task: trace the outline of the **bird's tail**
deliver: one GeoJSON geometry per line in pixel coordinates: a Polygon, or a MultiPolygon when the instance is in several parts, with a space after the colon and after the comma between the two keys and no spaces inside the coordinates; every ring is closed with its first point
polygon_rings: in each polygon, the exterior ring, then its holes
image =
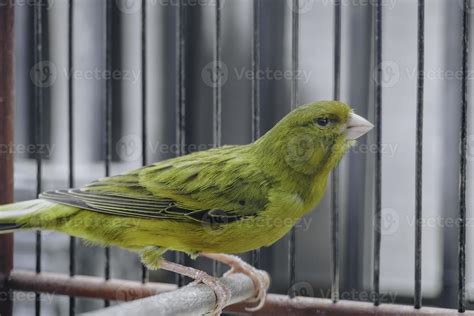
{"type": "Polygon", "coordinates": [[[0,234],[10,233],[22,229],[28,229],[35,228],[28,224],[27,218],[28,219],[36,216],[34,215],[42,211],[51,207],[52,203],[44,200],[30,200],[22,202],[9,204],[0,206],[0,234]]]}

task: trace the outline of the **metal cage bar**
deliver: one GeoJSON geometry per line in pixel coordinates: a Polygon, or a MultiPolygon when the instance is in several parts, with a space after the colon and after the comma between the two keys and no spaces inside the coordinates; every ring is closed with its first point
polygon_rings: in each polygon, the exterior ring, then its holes
{"type": "MultiPolygon", "coordinates": [[[[14,30],[14,18],[15,6],[12,2],[8,2],[0,6],[0,72],[2,75],[2,80],[0,80],[0,144],[11,146],[13,142],[14,85],[14,46],[13,42],[14,30]]],[[[0,258],[0,315],[12,315],[12,309],[11,290],[8,285],[7,281],[13,268],[13,234],[0,235],[0,249],[2,249],[2,254],[0,258]]],[[[9,203],[13,202],[13,154],[7,150],[0,152],[0,178],[0,204],[9,203]]]]}
{"type": "MultiPolygon", "coordinates": [[[[292,27],[291,34],[291,65],[292,69],[291,92],[291,108],[292,110],[296,108],[298,103],[298,84],[296,75],[299,67],[299,0],[292,0],[292,10],[291,23],[292,27]]],[[[292,289],[296,279],[295,269],[296,271],[296,231],[295,227],[292,227],[289,238],[288,251],[288,265],[289,273],[288,280],[289,284],[288,288],[292,289]]],[[[289,292],[290,297],[294,298],[296,294],[293,290],[289,292]]]]}
{"type": "MultiPolygon", "coordinates": [[[[252,45],[252,70],[255,75],[260,70],[260,30],[261,0],[253,0],[253,22],[252,45]]],[[[257,140],[260,136],[261,132],[260,123],[260,113],[261,109],[260,94],[260,80],[253,75],[252,82],[252,97],[251,101],[252,113],[251,119],[252,131],[252,141],[257,140]]],[[[254,267],[259,268],[261,264],[260,248],[251,252],[251,262],[254,267]]]]}
{"type": "MultiPolygon", "coordinates": [[[[177,155],[180,156],[186,154],[185,146],[186,142],[186,92],[185,79],[186,81],[185,72],[185,51],[186,47],[185,42],[185,36],[186,0],[179,0],[178,4],[176,20],[176,39],[177,63],[176,67],[177,71],[176,90],[176,142],[178,146],[178,150],[177,155]]],[[[176,262],[180,264],[184,263],[184,255],[176,251],[175,256],[176,262]]],[[[184,285],[184,277],[179,274],[176,274],[176,284],[180,286],[184,285]]]]}
{"type": "Polygon", "coordinates": [[[466,260],[465,254],[466,244],[466,196],[467,174],[467,132],[468,124],[467,120],[468,112],[468,84],[469,62],[469,49],[470,27],[470,5],[469,0],[464,0],[463,5],[462,34],[462,66],[461,104],[460,137],[460,149],[459,182],[459,215],[458,266],[459,271],[458,274],[458,312],[465,312],[466,306],[465,298],[466,292],[466,282],[465,278],[466,260]]]}
{"type": "Polygon", "coordinates": [[[380,257],[381,235],[381,203],[382,198],[381,194],[382,176],[382,154],[381,150],[382,116],[382,45],[382,0],[378,0],[375,5],[374,23],[375,29],[374,35],[375,39],[375,65],[376,69],[375,86],[375,128],[377,152],[376,152],[375,175],[375,192],[374,227],[374,253],[373,266],[373,289],[374,293],[373,300],[374,305],[377,306],[380,304],[380,257]]]}
{"type": "MultiPolygon", "coordinates": [[[[34,118],[35,116],[34,127],[35,132],[34,139],[36,150],[35,154],[36,164],[36,194],[38,197],[42,190],[42,154],[39,147],[43,141],[43,131],[42,127],[43,119],[43,88],[39,84],[35,84],[34,91],[34,118]]],[[[44,4],[42,0],[36,0],[34,8],[34,59],[35,65],[39,65],[43,60],[43,6],[44,4]]],[[[36,233],[36,243],[35,247],[36,259],[35,267],[36,273],[40,273],[42,269],[41,263],[42,259],[42,233],[38,230],[36,233]]],[[[35,293],[35,314],[38,316],[41,314],[41,298],[39,293],[35,293]]]]}
{"type": "MultiPolygon", "coordinates": [[[[339,275],[340,271],[339,256],[339,215],[340,211],[339,206],[339,189],[340,183],[339,166],[336,166],[332,173],[331,206],[331,240],[332,244],[331,287],[331,300],[336,303],[339,299],[339,275]]],[[[336,0],[334,4],[334,62],[333,69],[334,73],[333,96],[334,100],[340,100],[340,75],[341,53],[341,0],[336,0]]]]}
{"type": "Polygon", "coordinates": [[[416,123],[416,173],[415,180],[416,184],[415,201],[415,216],[416,220],[415,225],[415,274],[414,305],[415,309],[421,308],[422,304],[421,282],[422,278],[422,198],[423,144],[423,111],[424,75],[424,0],[418,0],[418,19],[417,62],[417,98],[416,102],[417,106],[416,123]]]}
{"type": "MultiPolygon", "coordinates": [[[[74,173],[74,85],[72,76],[70,75],[67,80],[68,80],[68,168],[69,173],[68,180],[70,188],[73,188],[75,184],[74,173]]],[[[69,5],[68,10],[68,70],[70,74],[72,73],[74,65],[73,41],[74,5],[74,0],[69,0],[68,5],[69,5]]],[[[76,238],[72,236],[70,237],[69,258],[69,274],[72,278],[76,273],[76,238]]],[[[69,315],[71,316],[75,315],[75,298],[71,296],[69,299],[69,315]]]]}
{"type": "MultiPolygon", "coordinates": [[[[105,175],[106,177],[110,176],[111,171],[112,153],[112,82],[111,78],[107,78],[106,82],[104,100],[104,116],[105,122],[104,126],[105,128],[104,133],[105,137],[104,141],[105,157],[105,175]]],[[[105,67],[107,71],[112,71],[112,26],[113,4],[111,0],[106,0],[105,7],[105,67]]],[[[111,256],[110,247],[105,247],[105,259],[104,276],[105,280],[109,280],[111,275],[110,262],[111,256]]],[[[110,305],[110,300],[105,300],[103,305],[108,306],[110,305]]]]}
{"type": "MultiPolygon", "coordinates": [[[[214,146],[217,147],[221,146],[222,142],[222,90],[221,88],[222,84],[221,75],[217,73],[216,79],[213,91],[213,138],[214,146]]],[[[222,9],[220,0],[216,0],[215,6],[215,29],[214,58],[214,63],[215,71],[220,72],[221,62],[221,21],[222,9]]]]}
{"type": "MultiPolygon", "coordinates": [[[[213,60],[215,74],[213,90],[213,147],[220,147],[222,144],[222,88],[221,90],[222,80],[220,72],[222,67],[221,54],[221,32],[222,34],[221,26],[222,6],[220,0],[215,0],[215,23],[214,28],[215,32],[215,36],[213,52],[214,62],[213,60]]],[[[212,261],[212,272],[215,277],[219,274],[220,267],[220,263],[214,260],[212,261]]]]}
{"type": "MultiPolygon", "coordinates": [[[[141,63],[142,79],[142,113],[141,117],[142,139],[142,167],[148,164],[147,150],[148,146],[147,119],[147,52],[147,18],[146,20],[147,0],[142,0],[141,7],[141,57],[142,65],[141,63]]],[[[146,266],[142,264],[142,283],[146,283],[149,279],[149,275],[148,270],[146,266]]]]}
{"type": "MultiPolygon", "coordinates": [[[[58,295],[67,295],[79,297],[96,298],[123,301],[130,301],[176,290],[176,286],[172,284],[157,283],[151,282],[144,284],[132,281],[115,279],[105,282],[102,278],[89,276],[78,276],[71,278],[66,275],[62,274],[44,272],[40,274],[28,271],[15,270],[11,273],[8,283],[11,289],[19,291],[29,291],[33,290],[43,293],[48,293],[58,295]]],[[[368,302],[362,302],[342,300],[335,304],[330,299],[302,297],[292,299],[287,296],[275,294],[269,294],[263,309],[252,314],[257,315],[325,315],[329,316],[364,315],[396,316],[401,315],[459,315],[455,309],[449,309],[425,307],[419,311],[410,306],[406,305],[383,304],[377,307],[368,302]]],[[[240,303],[225,308],[230,312],[245,313],[246,303],[240,303]]],[[[466,311],[464,315],[474,315],[474,311],[466,311]]],[[[129,314],[134,311],[129,309],[129,314]]]]}

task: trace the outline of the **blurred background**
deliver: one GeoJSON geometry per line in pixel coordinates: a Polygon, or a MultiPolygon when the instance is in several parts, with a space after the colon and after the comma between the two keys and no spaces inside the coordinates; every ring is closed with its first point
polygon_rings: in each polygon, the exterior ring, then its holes
{"type": "MultiPolygon", "coordinates": [[[[17,2],[15,30],[15,73],[16,79],[15,138],[15,200],[35,198],[36,164],[33,153],[20,145],[34,144],[34,86],[40,85],[45,93],[44,114],[44,153],[43,190],[68,188],[68,77],[72,76],[74,88],[75,175],[77,188],[104,175],[104,94],[107,78],[105,59],[105,1],[88,0],[74,1],[73,72],[68,72],[67,38],[68,0],[50,0],[44,20],[44,61],[35,65],[33,39],[33,7],[24,2],[17,2]]],[[[431,0],[426,2],[425,49],[425,81],[423,223],[423,296],[425,305],[456,308],[459,132],[461,75],[462,0],[431,0]]],[[[417,3],[411,0],[383,0],[383,7],[383,123],[382,140],[383,146],[381,288],[383,302],[412,304],[414,283],[415,177],[417,3]]],[[[212,105],[214,76],[221,76],[223,144],[244,144],[251,142],[252,26],[252,0],[223,1],[222,24],[222,64],[215,68],[213,57],[215,0],[189,0],[186,15],[186,148],[188,152],[212,148],[212,105]]],[[[369,301],[372,281],[374,164],[375,158],[374,133],[368,133],[341,162],[341,299],[369,301]]],[[[141,166],[141,0],[117,0],[112,2],[112,93],[113,175],[141,166]]],[[[176,156],[176,42],[177,0],[148,0],[147,5],[147,84],[148,162],[153,162],[176,156]]],[[[262,0],[260,97],[262,133],[267,131],[290,110],[291,60],[291,0],[262,0]]],[[[350,104],[358,114],[374,121],[373,0],[342,0],[341,100],[350,104]]],[[[333,98],[334,26],[334,0],[300,0],[300,69],[297,74],[299,89],[298,104],[333,98]]],[[[329,298],[331,281],[330,194],[329,189],[322,203],[297,226],[296,288],[299,294],[329,298]]],[[[288,241],[286,237],[269,248],[262,249],[262,267],[272,275],[272,292],[288,294],[288,241]]],[[[69,273],[69,236],[45,232],[43,238],[43,270],[69,273]]],[[[471,127],[468,142],[468,223],[467,299],[474,300],[474,280],[472,243],[474,239],[472,168],[474,157],[474,135],[471,127]]],[[[104,275],[104,249],[77,243],[77,274],[100,276],[104,275]]],[[[112,247],[112,277],[141,280],[141,267],[136,255],[112,247]]],[[[15,269],[35,269],[35,232],[15,233],[15,269]]],[[[42,295],[42,315],[63,315],[68,313],[68,297],[42,295]]],[[[34,314],[34,299],[15,298],[15,315],[34,314]]],[[[98,300],[78,299],[77,312],[101,308],[104,302],[98,300]]],[[[152,272],[151,281],[174,282],[174,275],[164,272],[152,272]]],[[[210,271],[209,261],[186,258],[187,262],[210,271]]]]}

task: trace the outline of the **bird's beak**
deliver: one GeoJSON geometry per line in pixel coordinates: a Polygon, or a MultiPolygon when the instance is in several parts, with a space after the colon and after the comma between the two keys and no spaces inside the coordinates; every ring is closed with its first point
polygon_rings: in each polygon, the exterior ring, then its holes
{"type": "Polygon", "coordinates": [[[345,133],[348,140],[354,140],[365,134],[371,130],[374,126],[374,125],[364,118],[354,113],[351,113],[348,120],[345,133]]]}

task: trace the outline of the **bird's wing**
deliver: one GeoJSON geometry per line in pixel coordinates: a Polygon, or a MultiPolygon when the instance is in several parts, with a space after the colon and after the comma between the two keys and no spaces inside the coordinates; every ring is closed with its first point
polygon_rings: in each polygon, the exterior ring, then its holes
{"type": "Polygon", "coordinates": [[[265,208],[268,202],[268,190],[272,184],[271,178],[265,175],[248,160],[252,158],[241,146],[221,148],[180,157],[144,167],[125,174],[105,178],[92,183],[81,189],[54,191],[43,193],[40,198],[89,210],[114,215],[193,222],[229,223],[249,216],[253,216],[265,208]]]}

